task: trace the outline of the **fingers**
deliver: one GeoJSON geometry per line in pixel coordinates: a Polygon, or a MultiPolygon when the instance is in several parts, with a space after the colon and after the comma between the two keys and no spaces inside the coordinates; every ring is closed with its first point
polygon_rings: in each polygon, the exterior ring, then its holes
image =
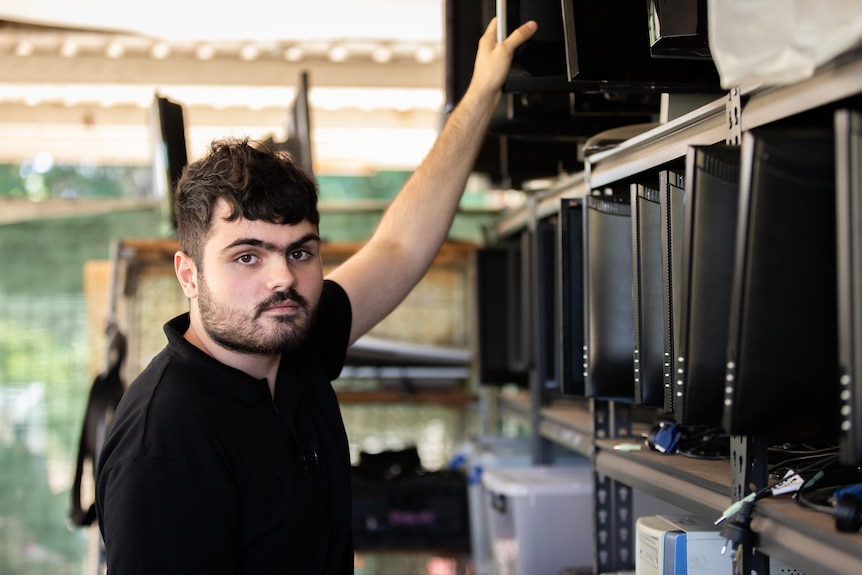
{"type": "Polygon", "coordinates": [[[498,93],[504,82],[516,49],[533,35],[537,28],[537,24],[532,20],[520,26],[501,42],[497,41],[497,18],[492,18],[485,31],[480,39],[475,62],[473,75],[470,84],[478,94],[494,94],[498,93]]]}
{"type": "Polygon", "coordinates": [[[536,22],[531,20],[531,21],[526,22],[513,31],[503,42],[503,43],[507,45],[513,50],[528,40],[534,34],[538,27],[536,22]]]}
{"type": "MultiPolygon", "coordinates": [[[[510,50],[513,50],[528,40],[535,32],[538,26],[536,22],[531,20],[521,25],[502,41],[510,50]]],[[[497,19],[495,15],[491,20],[481,38],[481,42],[493,45],[497,44],[497,19]]]]}
{"type": "Polygon", "coordinates": [[[496,16],[491,19],[486,28],[481,38],[482,40],[486,40],[495,39],[497,35],[496,31],[497,25],[497,20],[496,16]]]}

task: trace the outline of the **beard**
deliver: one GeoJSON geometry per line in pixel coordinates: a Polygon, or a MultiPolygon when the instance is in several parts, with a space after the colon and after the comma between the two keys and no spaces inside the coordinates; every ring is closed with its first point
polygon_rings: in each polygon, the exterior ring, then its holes
{"type": "Polygon", "coordinates": [[[241,353],[260,355],[273,355],[296,349],[305,341],[316,310],[311,308],[306,299],[292,288],[276,293],[256,306],[253,313],[215,301],[205,279],[200,276],[197,303],[203,329],[212,340],[224,348],[241,353]],[[261,320],[263,312],[268,308],[286,301],[292,301],[298,308],[293,315],[281,315],[261,320]]]}

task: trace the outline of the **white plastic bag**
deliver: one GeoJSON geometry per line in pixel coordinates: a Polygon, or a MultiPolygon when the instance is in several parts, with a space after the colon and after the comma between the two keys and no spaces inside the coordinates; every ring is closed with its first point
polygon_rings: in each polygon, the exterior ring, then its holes
{"type": "Polygon", "coordinates": [[[862,39],[862,0],[708,0],[708,17],[710,48],[724,89],[749,84],[776,85],[795,82],[811,76],[817,67],[860,43],[862,39]]]}

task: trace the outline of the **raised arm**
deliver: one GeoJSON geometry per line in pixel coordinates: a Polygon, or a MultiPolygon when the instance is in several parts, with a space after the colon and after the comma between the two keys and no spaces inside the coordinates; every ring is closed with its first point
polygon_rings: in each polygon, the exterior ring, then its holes
{"type": "Polygon", "coordinates": [[[407,295],[426,273],[449,231],[478,152],[484,140],[489,123],[500,97],[501,88],[510,67],[514,50],[533,35],[536,29],[535,22],[526,22],[501,43],[496,40],[496,22],[492,19],[480,40],[472,79],[464,95],[447,120],[430,151],[385,212],[372,238],[354,255],[327,276],[339,283],[347,292],[353,308],[353,320],[350,341],[354,342],[392,311],[407,295]]]}

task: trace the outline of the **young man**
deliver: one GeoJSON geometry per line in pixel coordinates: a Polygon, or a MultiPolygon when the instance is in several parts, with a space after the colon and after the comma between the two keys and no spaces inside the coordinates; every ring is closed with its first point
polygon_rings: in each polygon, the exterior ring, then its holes
{"type": "Polygon", "coordinates": [[[331,381],[338,377],[348,347],[394,309],[424,275],[447,234],[510,65],[513,51],[535,32],[535,23],[526,24],[498,44],[493,21],[480,40],[473,80],[424,161],[391,204],[369,242],[325,279],[321,268],[316,184],[288,159],[246,140],[215,141],[207,157],[188,166],[179,182],[175,210],[180,247],[174,259],[176,273],[191,310],[165,324],[168,344],[128,389],[117,411],[99,460],[96,505],[110,574],[183,574],[352,573],[350,463],[346,435],[331,381]]]}

